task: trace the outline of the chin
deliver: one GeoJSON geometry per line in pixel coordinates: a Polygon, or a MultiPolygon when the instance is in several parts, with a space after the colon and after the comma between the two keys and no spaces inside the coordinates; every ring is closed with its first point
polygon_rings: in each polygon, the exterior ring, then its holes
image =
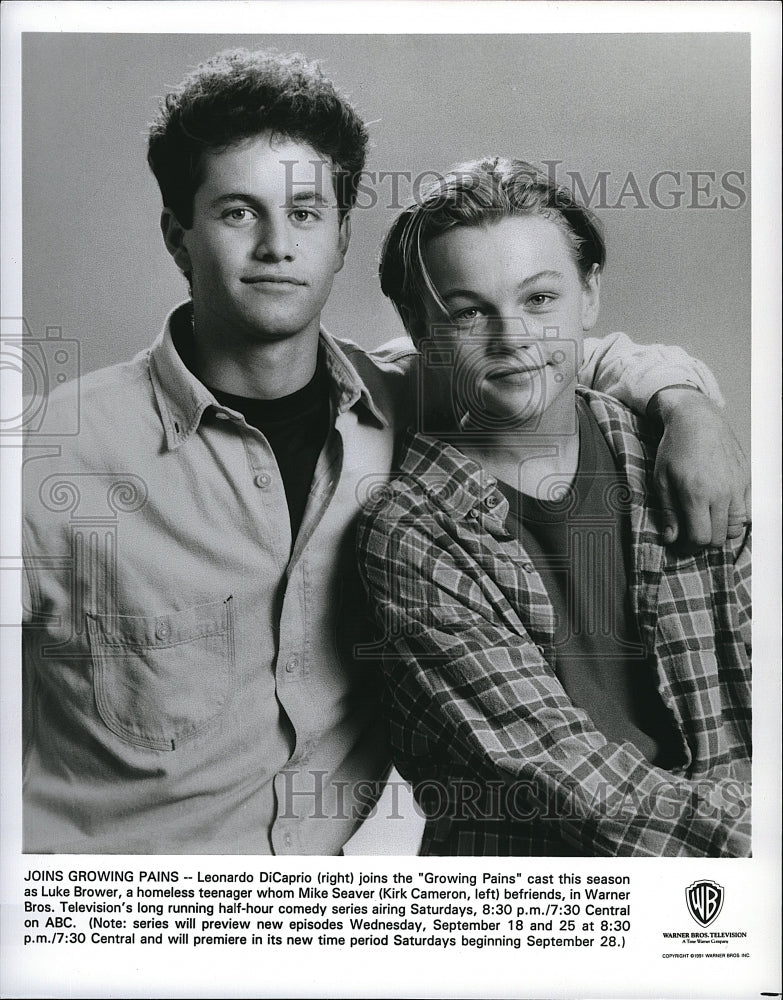
{"type": "Polygon", "coordinates": [[[259,342],[269,342],[285,340],[295,336],[300,333],[309,324],[302,322],[282,319],[275,317],[261,317],[255,316],[248,319],[248,323],[250,338],[259,342]]]}
{"type": "Polygon", "coordinates": [[[501,425],[505,427],[522,426],[540,418],[542,411],[540,400],[536,398],[532,399],[528,392],[516,399],[506,400],[495,405],[488,401],[485,411],[487,421],[493,425],[501,425]]]}

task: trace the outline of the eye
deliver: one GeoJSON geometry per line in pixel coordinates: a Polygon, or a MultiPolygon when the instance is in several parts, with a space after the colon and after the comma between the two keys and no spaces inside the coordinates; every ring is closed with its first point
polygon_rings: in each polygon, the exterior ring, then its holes
{"type": "Polygon", "coordinates": [[[248,207],[242,206],[227,210],[221,218],[230,223],[239,224],[247,222],[256,218],[255,213],[248,207]]]}
{"type": "Polygon", "coordinates": [[[305,223],[316,220],[320,217],[318,213],[312,209],[306,208],[296,208],[291,212],[290,216],[294,222],[301,223],[305,223]]]}
{"type": "Polygon", "coordinates": [[[451,315],[451,320],[456,323],[468,325],[474,322],[484,315],[479,307],[472,306],[457,311],[451,315]]]}
{"type": "Polygon", "coordinates": [[[554,301],[555,297],[553,294],[541,292],[542,293],[536,293],[530,296],[528,300],[528,304],[534,307],[543,307],[554,301]]]}

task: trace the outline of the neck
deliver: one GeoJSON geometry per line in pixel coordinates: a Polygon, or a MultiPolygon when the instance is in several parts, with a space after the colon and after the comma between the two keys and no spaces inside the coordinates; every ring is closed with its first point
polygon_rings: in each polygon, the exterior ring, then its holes
{"type": "Polygon", "coordinates": [[[216,332],[211,327],[200,324],[198,316],[194,314],[194,355],[195,373],[201,381],[214,389],[234,395],[262,399],[274,399],[289,395],[305,386],[313,377],[317,365],[319,327],[317,322],[299,333],[282,339],[262,341],[231,331],[223,330],[216,332]]]}
{"type": "Polygon", "coordinates": [[[506,428],[496,434],[482,432],[475,444],[471,442],[471,426],[469,417],[464,421],[465,437],[461,449],[497,478],[531,497],[547,498],[553,477],[567,486],[572,483],[577,472],[579,457],[579,435],[575,395],[572,391],[561,394],[536,420],[520,425],[518,429],[506,428]]]}

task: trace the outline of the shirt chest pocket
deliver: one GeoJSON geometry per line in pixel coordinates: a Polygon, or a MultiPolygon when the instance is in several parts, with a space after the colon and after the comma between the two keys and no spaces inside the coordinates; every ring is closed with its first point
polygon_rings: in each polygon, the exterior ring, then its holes
{"type": "Polygon", "coordinates": [[[87,615],[87,623],[93,668],[93,685],[98,712],[105,725],[120,738],[133,744],[159,750],[175,750],[181,744],[199,735],[226,709],[233,695],[235,683],[233,601],[228,599],[149,617],[122,615],[87,615]]]}

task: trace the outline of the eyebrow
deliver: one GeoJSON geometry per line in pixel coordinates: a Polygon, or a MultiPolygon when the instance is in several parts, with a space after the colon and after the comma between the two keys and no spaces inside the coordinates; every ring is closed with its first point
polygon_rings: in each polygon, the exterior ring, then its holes
{"type": "Polygon", "coordinates": [[[312,191],[300,191],[293,195],[290,200],[292,204],[303,202],[313,203],[314,202],[325,206],[330,204],[329,200],[317,189],[312,191]]]}
{"type": "MultiPolygon", "coordinates": [[[[240,202],[255,205],[259,204],[258,199],[252,194],[245,192],[231,192],[215,197],[211,203],[211,207],[216,208],[224,204],[235,202],[240,202]]],[[[305,203],[310,204],[316,203],[328,207],[331,203],[317,190],[310,191],[299,191],[292,196],[288,203],[293,204],[305,203]]]]}
{"type": "Polygon", "coordinates": [[[520,290],[524,289],[528,286],[542,279],[561,280],[564,278],[563,273],[553,270],[543,270],[523,280],[518,286],[520,290]]]}
{"type": "MultiPolygon", "coordinates": [[[[562,280],[564,276],[561,272],[550,270],[543,270],[525,279],[517,285],[517,290],[521,292],[531,285],[540,280],[562,280]]],[[[476,292],[468,289],[457,288],[451,290],[442,297],[444,302],[459,297],[473,298],[478,297],[476,292]]]]}

